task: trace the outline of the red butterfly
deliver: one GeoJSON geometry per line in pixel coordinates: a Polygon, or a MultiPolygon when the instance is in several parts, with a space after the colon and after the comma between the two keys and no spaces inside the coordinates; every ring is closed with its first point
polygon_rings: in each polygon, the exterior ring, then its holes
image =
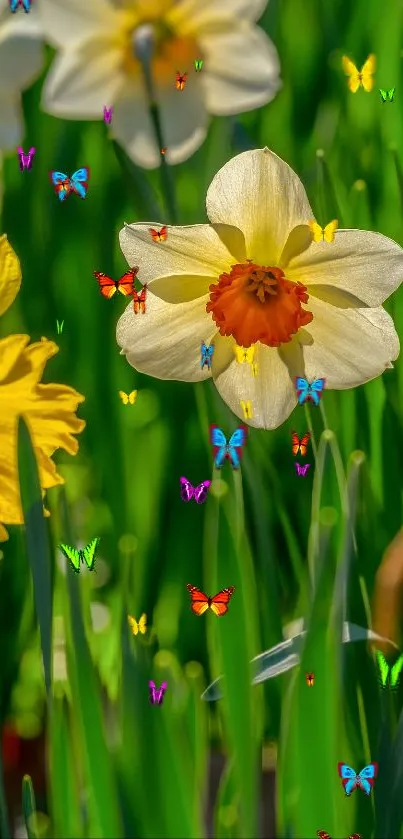
{"type": "Polygon", "coordinates": [[[307,452],[307,446],[309,442],[311,434],[308,431],[300,440],[297,434],[293,430],[292,435],[292,452],[295,457],[299,451],[304,458],[307,452]]]}
{"type": "Polygon", "coordinates": [[[186,84],[187,78],[187,73],[183,73],[182,76],[178,70],[176,74],[176,79],[175,83],[176,89],[182,91],[184,88],[186,84]]]}
{"type": "MultiPolygon", "coordinates": [[[[331,839],[330,835],[327,832],[319,830],[317,832],[317,836],[321,839],[331,839]]],[[[350,839],[361,839],[360,835],[356,833],[354,833],[347,838],[350,839]]]]}
{"type": "Polygon", "coordinates": [[[142,290],[138,292],[134,289],[133,294],[133,303],[134,311],[136,314],[140,311],[145,314],[146,310],[146,306],[145,304],[146,300],[147,288],[147,284],[145,284],[142,289],[142,290]]]}
{"type": "Polygon", "coordinates": [[[120,277],[120,279],[116,281],[111,278],[103,272],[93,272],[98,281],[101,294],[105,297],[109,299],[118,291],[124,296],[128,296],[135,293],[134,283],[135,277],[139,269],[138,267],[135,267],[120,277]]]}
{"type": "Polygon", "coordinates": [[[227,605],[235,590],[233,586],[222,590],[213,597],[209,597],[196,587],[190,584],[187,584],[187,588],[191,596],[191,610],[197,615],[201,615],[210,608],[216,616],[223,616],[228,610],[228,605],[227,605]]]}
{"type": "Polygon", "coordinates": [[[167,226],[164,226],[158,231],[152,228],[148,229],[151,235],[154,242],[158,242],[165,241],[167,238],[167,226]]]}
{"type": "Polygon", "coordinates": [[[313,672],[311,673],[306,673],[306,682],[308,686],[312,686],[314,685],[315,677],[313,672]]]}

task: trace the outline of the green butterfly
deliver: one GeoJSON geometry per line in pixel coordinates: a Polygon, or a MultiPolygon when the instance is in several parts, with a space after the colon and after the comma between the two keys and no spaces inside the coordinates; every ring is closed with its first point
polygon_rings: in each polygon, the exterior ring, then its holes
{"type": "Polygon", "coordinates": [[[403,653],[396,661],[393,666],[389,666],[383,654],[378,649],[376,652],[376,658],[379,669],[380,683],[382,688],[386,688],[388,680],[391,689],[397,689],[399,683],[400,675],[403,665],[403,653]]]}
{"type": "Polygon", "coordinates": [[[387,91],[382,89],[379,89],[382,101],[385,102],[389,101],[392,102],[394,97],[395,88],[391,89],[387,91]]]}
{"type": "Polygon", "coordinates": [[[196,59],[194,62],[195,70],[197,71],[201,71],[204,62],[200,59],[196,59]]]}
{"type": "Polygon", "coordinates": [[[79,550],[64,544],[60,544],[59,547],[62,552],[71,563],[75,571],[79,572],[80,563],[85,563],[90,570],[94,570],[95,555],[98,544],[100,540],[99,537],[95,537],[84,549],[79,550]]]}
{"type": "Polygon", "coordinates": [[[60,322],[57,319],[56,321],[57,329],[57,333],[60,334],[62,333],[64,325],[64,320],[60,322]]]}

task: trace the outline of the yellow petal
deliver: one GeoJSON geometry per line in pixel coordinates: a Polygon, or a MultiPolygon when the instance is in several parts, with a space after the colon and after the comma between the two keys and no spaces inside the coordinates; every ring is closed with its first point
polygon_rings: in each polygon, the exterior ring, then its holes
{"type": "Polygon", "coordinates": [[[8,241],[6,234],[3,234],[0,238],[0,315],[6,311],[13,302],[19,291],[22,277],[20,263],[14,251],[8,241]]]}
{"type": "Polygon", "coordinates": [[[6,541],[8,541],[9,537],[7,532],[6,530],[0,522],[0,543],[6,541]]]}

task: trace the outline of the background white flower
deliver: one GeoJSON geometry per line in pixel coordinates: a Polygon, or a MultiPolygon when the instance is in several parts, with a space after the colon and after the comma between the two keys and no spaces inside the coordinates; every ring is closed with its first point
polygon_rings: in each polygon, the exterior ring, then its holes
{"type": "Polygon", "coordinates": [[[43,43],[38,11],[34,3],[29,14],[20,10],[15,13],[11,13],[8,0],[0,0],[0,149],[7,151],[15,150],[17,145],[23,141],[23,128],[20,95],[23,90],[29,87],[41,71],[43,60],[43,43]]]}
{"type": "Polygon", "coordinates": [[[188,158],[203,142],[207,132],[208,114],[229,115],[260,107],[272,99],[280,86],[278,57],[273,44],[255,24],[267,4],[266,0],[130,0],[37,0],[47,36],[58,52],[47,78],[43,93],[43,108],[55,116],[77,119],[102,119],[104,106],[114,105],[112,134],[135,162],[146,168],[158,167],[161,159],[148,109],[141,66],[134,51],[145,25],[152,26],[155,44],[152,67],[155,97],[159,108],[168,163],[178,163],[188,158]],[[185,89],[179,93],[175,87],[176,71],[189,73],[185,89]],[[205,63],[201,72],[195,72],[193,61],[201,57],[205,63]]]}

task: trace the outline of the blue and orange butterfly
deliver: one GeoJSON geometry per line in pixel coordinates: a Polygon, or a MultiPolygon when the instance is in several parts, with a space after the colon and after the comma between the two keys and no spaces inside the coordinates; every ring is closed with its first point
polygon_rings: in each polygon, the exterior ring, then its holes
{"type": "Polygon", "coordinates": [[[247,438],[247,428],[243,426],[237,428],[228,441],[223,432],[217,425],[210,425],[210,439],[214,449],[214,464],[217,469],[221,468],[226,458],[230,460],[231,465],[235,469],[239,468],[242,454],[242,450],[247,438]]]}
{"type": "Polygon", "coordinates": [[[14,13],[16,12],[19,7],[23,8],[26,13],[29,13],[31,8],[31,0],[9,0],[10,6],[10,11],[14,13]]]}
{"type": "Polygon", "coordinates": [[[88,182],[90,175],[90,171],[88,167],[83,167],[73,173],[74,174],[70,177],[64,173],[57,171],[50,171],[50,176],[51,182],[60,201],[65,200],[72,191],[84,199],[86,198],[88,189],[88,182]]]}
{"type": "Polygon", "coordinates": [[[371,763],[363,768],[359,774],[358,774],[348,765],[342,762],[338,762],[338,772],[345,790],[347,796],[351,795],[351,794],[356,787],[361,788],[366,795],[369,795],[373,786],[378,770],[378,763],[371,763]]]}
{"type": "Polygon", "coordinates": [[[308,382],[306,378],[300,377],[296,377],[295,384],[297,392],[297,396],[299,405],[304,404],[307,400],[311,400],[317,407],[319,404],[323,389],[325,388],[326,380],[325,378],[316,379],[311,383],[308,382]]]}
{"type": "Polygon", "coordinates": [[[201,342],[201,368],[203,369],[206,364],[209,371],[211,368],[211,364],[214,351],[214,343],[207,346],[205,342],[201,342]]]}

